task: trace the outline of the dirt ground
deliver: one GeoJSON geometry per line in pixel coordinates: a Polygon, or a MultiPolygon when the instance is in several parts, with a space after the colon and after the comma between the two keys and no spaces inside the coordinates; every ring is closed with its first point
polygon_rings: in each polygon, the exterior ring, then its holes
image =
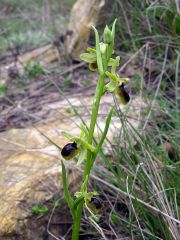
{"type": "MultiPolygon", "coordinates": [[[[44,107],[46,104],[62,100],[66,96],[78,96],[82,94],[89,95],[93,93],[95,86],[96,78],[96,74],[88,73],[87,69],[84,63],[67,64],[61,63],[63,64],[57,63],[53,68],[43,69],[44,72],[37,77],[33,77],[30,79],[26,76],[22,77],[17,74],[19,74],[14,68],[14,72],[11,73],[7,82],[7,91],[3,93],[0,93],[0,131],[4,131],[11,128],[23,128],[33,124],[37,122],[42,121],[48,119],[49,115],[47,111],[44,107]]],[[[5,57],[1,57],[0,62],[4,64],[9,62],[13,59],[9,52],[5,57]]]]}

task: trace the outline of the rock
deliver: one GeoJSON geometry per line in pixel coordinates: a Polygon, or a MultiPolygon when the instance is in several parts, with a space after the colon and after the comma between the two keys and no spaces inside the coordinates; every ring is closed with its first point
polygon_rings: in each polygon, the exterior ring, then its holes
{"type": "Polygon", "coordinates": [[[71,11],[70,21],[68,27],[65,43],[67,54],[71,55],[74,59],[79,59],[79,55],[83,52],[85,51],[90,35],[90,31],[93,24],[95,26],[100,25],[105,22],[109,15],[108,12],[109,7],[112,2],[107,0],[77,0],[73,7],[71,11]]]}
{"type": "Polygon", "coordinates": [[[22,73],[24,69],[24,65],[29,63],[34,64],[40,64],[40,66],[44,68],[51,65],[55,62],[57,63],[58,62],[60,58],[58,49],[52,44],[48,44],[48,45],[43,46],[26,53],[22,55],[17,57],[17,62],[13,62],[9,64],[0,66],[0,84],[5,84],[7,81],[11,76],[15,72],[17,76],[22,73]]]}
{"type": "MultiPolygon", "coordinates": [[[[56,143],[61,148],[69,141],[61,135],[61,131],[67,131],[74,134],[79,134],[81,121],[70,106],[72,106],[65,100],[60,102],[49,104],[44,107],[51,111],[54,118],[50,121],[46,123],[42,123],[27,129],[12,129],[6,132],[0,133],[0,146],[1,150],[0,165],[0,240],[20,240],[45,239],[43,234],[45,234],[48,220],[51,215],[43,216],[44,221],[41,225],[37,216],[35,219],[31,210],[33,205],[46,203],[53,199],[54,196],[63,197],[63,190],[61,179],[61,168],[60,163],[61,157],[59,149],[50,142],[43,135],[47,136],[52,141],[56,143]],[[41,230],[32,227],[35,221],[41,230]]],[[[90,111],[93,99],[91,97],[77,98],[69,98],[69,102],[76,108],[87,124],[89,124],[90,118],[89,111],[90,111]]],[[[72,190],[77,190],[80,182],[81,174],[74,165],[73,161],[67,161],[66,165],[68,169],[68,180],[72,190]]],[[[143,104],[140,98],[131,101],[127,114],[129,120],[136,129],[139,124],[138,118],[140,110],[140,105],[143,104]]],[[[113,103],[112,95],[105,95],[102,100],[101,105],[101,109],[99,117],[99,127],[103,130],[105,123],[105,119],[113,103]]],[[[121,126],[119,117],[113,116],[112,123],[108,133],[109,140],[112,141],[115,133],[121,126]]],[[[96,136],[99,137],[101,132],[97,126],[96,131],[96,136]]],[[[57,218],[62,218],[62,212],[57,218]]],[[[106,152],[109,151],[107,146],[106,152]]]]}

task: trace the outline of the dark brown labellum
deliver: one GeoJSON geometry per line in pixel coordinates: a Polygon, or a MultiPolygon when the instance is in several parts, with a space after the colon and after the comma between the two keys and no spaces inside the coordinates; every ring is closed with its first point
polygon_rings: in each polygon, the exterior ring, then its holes
{"type": "Polygon", "coordinates": [[[102,204],[101,204],[100,200],[94,197],[92,197],[90,202],[93,206],[94,204],[94,207],[98,210],[100,210],[102,208],[102,204]]]}
{"type": "Polygon", "coordinates": [[[102,208],[102,205],[99,199],[95,197],[92,197],[91,200],[87,201],[87,205],[90,210],[95,214],[98,215],[100,212],[102,208]]]}
{"type": "Polygon", "coordinates": [[[121,103],[125,105],[130,101],[130,97],[126,90],[124,89],[124,85],[122,82],[122,85],[118,87],[117,92],[118,95],[121,103]]]}
{"type": "Polygon", "coordinates": [[[91,63],[89,65],[89,69],[92,71],[96,71],[98,67],[96,62],[91,63]]]}
{"type": "Polygon", "coordinates": [[[64,146],[61,151],[61,154],[63,157],[64,158],[67,160],[69,160],[75,156],[78,152],[77,144],[74,142],[73,143],[69,143],[64,146]]]}

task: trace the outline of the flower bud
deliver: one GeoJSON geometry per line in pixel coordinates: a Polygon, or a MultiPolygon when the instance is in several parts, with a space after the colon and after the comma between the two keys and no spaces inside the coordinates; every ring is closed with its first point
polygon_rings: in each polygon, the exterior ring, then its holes
{"type": "Polygon", "coordinates": [[[130,101],[130,97],[128,93],[126,92],[124,88],[124,84],[121,84],[116,90],[117,95],[119,96],[120,102],[124,105],[125,105],[130,101]]]}
{"type": "Polygon", "coordinates": [[[74,141],[73,143],[69,143],[64,146],[61,151],[61,153],[62,157],[66,160],[70,160],[71,159],[78,154],[78,150],[77,145],[74,141]]]}
{"type": "Polygon", "coordinates": [[[112,39],[112,35],[111,31],[107,25],[106,26],[104,30],[104,36],[103,34],[104,42],[104,43],[109,44],[111,43],[112,39]]]}
{"type": "Polygon", "coordinates": [[[89,202],[88,200],[87,206],[91,209],[94,214],[98,214],[102,208],[102,204],[98,198],[94,197],[93,196],[89,202]]]}
{"type": "Polygon", "coordinates": [[[101,54],[105,54],[106,53],[107,47],[108,45],[102,42],[100,44],[100,50],[101,54]]]}

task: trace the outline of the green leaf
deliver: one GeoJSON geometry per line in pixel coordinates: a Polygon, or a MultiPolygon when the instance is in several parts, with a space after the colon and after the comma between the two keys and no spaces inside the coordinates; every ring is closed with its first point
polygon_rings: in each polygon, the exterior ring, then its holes
{"type": "Polygon", "coordinates": [[[81,192],[84,193],[82,194],[87,193],[87,188],[88,178],[88,174],[87,176],[86,174],[85,179],[81,187],[81,192]]]}
{"type": "Polygon", "coordinates": [[[49,142],[60,150],[62,149],[53,141],[47,136],[37,128],[36,129],[37,131],[49,141],[49,142]]]}
{"type": "Polygon", "coordinates": [[[72,213],[72,215],[74,215],[73,210],[72,211],[74,203],[74,202],[70,194],[68,187],[66,173],[66,169],[64,164],[62,160],[61,159],[62,171],[62,178],[64,190],[64,194],[69,207],[72,213]]]}
{"type": "MultiPolygon", "coordinates": [[[[81,192],[81,195],[77,197],[77,198],[74,202],[74,204],[73,209],[76,210],[79,204],[83,201],[84,201],[84,197],[81,192]]],[[[76,195],[75,194],[75,196],[76,196],[76,195]]]]}
{"type": "Polygon", "coordinates": [[[108,47],[107,54],[107,60],[109,61],[110,58],[112,54],[114,46],[115,32],[115,27],[117,19],[115,19],[115,21],[113,23],[111,34],[111,42],[108,47]]]}
{"type": "Polygon", "coordinates": [[[114,46],[115,32],[115,27],[117,20],[116,18],[113,23],[112,30],[112,43],[113,41],[112,49],[114,46]]]}
{"type": "Polygon", "coordinates": [[[32,213],[37,214],[44,213],[48,212],[49,209],[45,206],[41,205],[34,205],[33,207],[32,205],[31,211],[32,213]]]}
{"type": "Polygon", "coordinates": [[[103,133],[99,142],[96,149],[96,156],[99,152],[101,147],[102,147],[102,143],[103,144],[107,134],[111,120],[114,108],[115,107],[112,107],[110,112],[109,112],[108,116],[106,120],[105,127],[103,133]]]}
{"type": "Polygon", "coordinates": [[[77,166],[80,166],[84,161],[86,157],[87,153],[87,149],[84,148],[80,153],[77,164],[77,166]]]}
{"type": "Polygon", "coordinates": [[[3,93],[1,94],[6,94],[8,90],[8,88],[6,84],[0,84],[0,94],[3,93]]]}

